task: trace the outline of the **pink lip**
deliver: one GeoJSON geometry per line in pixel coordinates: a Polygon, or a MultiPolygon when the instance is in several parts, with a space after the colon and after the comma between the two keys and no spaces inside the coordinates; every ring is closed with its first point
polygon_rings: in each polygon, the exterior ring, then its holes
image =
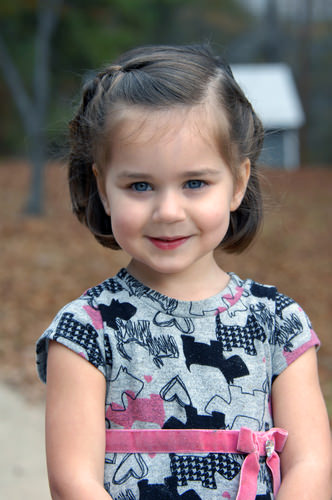
{"type": "Polygon", "coordinates": [[[170,238],[164,237],[166,238],[160,238],[148,237],[148,238],[152,244],[153,244],[158,248],[164,250],[171,250],[176,248],[180,246],[186,242],[189,238],[190,237],[180,237],[170,238]]]}

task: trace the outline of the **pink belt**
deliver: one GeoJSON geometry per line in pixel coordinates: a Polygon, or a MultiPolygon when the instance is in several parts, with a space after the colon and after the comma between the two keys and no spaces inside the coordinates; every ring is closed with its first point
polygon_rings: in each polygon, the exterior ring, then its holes
{"type": "Polygon", "coordinates": [[[244,427],[239,430],[182,429],[106,429],[106,452],[111,453],[232,453],[247,454],[242,465],[239,487],[236,500],[254,500],[257,492],[257,479],[260,467],[259,462],[259,456],[266,456],[266,463],[272,474],[274,496],[278,492],[280,485],[280,461],[277,452],[281,452],[287,439],[287,432],[279,428],[273,428],[266,432],[256,432],[244,427]]]}

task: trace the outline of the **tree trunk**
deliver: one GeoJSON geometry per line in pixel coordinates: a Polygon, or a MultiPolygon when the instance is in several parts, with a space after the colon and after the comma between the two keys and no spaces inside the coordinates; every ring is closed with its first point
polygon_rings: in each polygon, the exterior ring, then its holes
{"type": "Polygon", "coordinates": [[[33,215],[40,215],[43,211],[44,175],[44,168],[46,160],[46,125],[49,96],[50,53],[51,39],[55,29],[63,0],[39,0],[37,13],[38,17],[38,23],[35,38],[34,90],[32,98],[29,96],[15,64],[10,55],[5,43],[0,34],[0,63],[4,76],[20,115],[28,143],[28,155],[31,166],[31,176],[29,193],[27,202],[24,212],[33,215]]]}
{"type": "Polygon", "coordinates": [[[60,6],[63,0],[39,0],[38,15],[38,24],[35,41],[34,93],[35,113],[32,130],[26,132],[29,139],[29,156],[32,167],[29,195],[25,209],[25,213],[32,215],[39,215],[43,213],[44,209],[44,184],[47,141],[46,129],[47,121],[47,113],[49,101],[50,89],[49,80],[51,39],[57,23],[60,6]]]}
{"type": "Polygon", "coordinates": [[[313,20],[313,0],[304,0],[302,8],[303,10],[303,18],[300,25],[299,44],[299,75],[298,80],[299,90],[303,107],[306,115],[306,122],[300,131],[300,148],[301,162],[306,163],[309,157],[308,150],[308,140],[309,136],[308,123],[310,120],[310,112],[311,112],[309,104],[311,101],[310,97],[311,89],[311,82],[312,78],[311,73],[312,69],[311,54],[313,20]]]}
{"type": "Polygon", "coordinates": [[[264,44],[262,48],[263,57],[266,62],[280,62],[280,43],[281,43],[279,31],[279,24],[277,6],[275,0],[267,0],[265,14],[264,18],[265,24],[265,37],[264,44]]]}
{"type": "Polygon", "coordinates": [[[41,215],[44,210],[44,182],[46,158],[46,138],[43,132],[37,133],[31,133],[28,138],[29,158],[29,162],[31,166],[30,171],[31,172],[30,179],[30,186],[27,201],[23,212],[28,215],[41,215]]]}

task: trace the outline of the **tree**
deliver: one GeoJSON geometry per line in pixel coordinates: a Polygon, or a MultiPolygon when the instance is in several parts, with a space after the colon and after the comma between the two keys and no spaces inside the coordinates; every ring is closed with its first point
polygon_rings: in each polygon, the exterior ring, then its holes
{"type": "MultiPolygon", "coordinates": [[[[235,0],[225,0],[221,6],[219,0],[206,0],[204,6],[200,0],[94,0],[4,0],[0,5],[0,70],[18,111],[17,117],[12,109],[5,110],[5,121],[2,146],[11,133],[13,141],[7,151],[22,151],[20,136],[25,136],[24,153],[28,152],[31,165],[31,182],[25,212],[29,214],[39,214],[43,212],[44,167],[50,148],[58,153],[63,153],[68,120],[72,114],[71,104],[82,82],[92,76],[91,69],[104,66],[120,53],[136,45],[154,43],[184,43],[209,40],[223,48],[235,32],[243,31],[248,22],[248,17],[235,0]],[[24,131],[22,135],[19,119],[24,131]],[[57,36],[52,39],[56,29],[57,36]]],[[[0,92],[8,92],[1,81],[0,92]]]]}
{"type": "Polygon", "coordinates": [[[302,102],[304,108],[307,116],[307,121],[300,131],[301,135],[301,156],[304,161],[308,161],[309,154],[308,151],[309,133],[308,126],[308,118],[310,121],[310,97],[312,85],[312,70],[311,49],[313,42],[313,0],[304,0],[302,8],[303,10],[303,18],[299,25],[299,57],[298,62],[299,72],[298,84],[302,102]]]}
{"type": "Polygon", "coordinates": [[[35,47],[34,76],[31,95],[29,92],[11,55],[3,38],[0,33],[0,65],[4,77],[18,110],[23,125],[27,140],[29,157],[32,170],[29,195],[25,210],[27,214],[41,214],[43,209],[43,173],[46,160],[46,140],[45,133],[50,91],[50,64],[51,42],[58,20],[63,0],[39,0],[36,11],[37,25],[35,36],[35,47]]]}

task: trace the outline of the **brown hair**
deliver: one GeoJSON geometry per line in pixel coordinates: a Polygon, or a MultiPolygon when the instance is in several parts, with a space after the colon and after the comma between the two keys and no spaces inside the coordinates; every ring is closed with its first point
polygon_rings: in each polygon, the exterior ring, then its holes
{"type": "MultiPolygon", "coordinates": [[[[214,55],[208,46],[192,45],[188,46],[149,46],[137,48],[125,53],[116,60],[114,64],[106,68],[84,87],[81,104],[76,115],[70,123],[69,184],[73,210],[79,220],[87,226],[102,245],[115,249],[120,248],[112,235],[111,218],[106,214],[98,193],[95,177],[92,168],[94,163],[102,163],[101,159],[110,143],[110,123],[117,119],[119,107],[139,106],[146,109],[159,110],[186,106],[191,107],[205,102],[209,93],[220,105],[220,123],[226,115],[228,126],[227,141],[219,145],[221,153],[236,177],[236,166],[248,157],[251,164],[251,171],[245,195],[238,209],[230,214],[230,222],[229,227],[220,247],[229,252],[240,252],[250,244],[257,232],[262,218],[262,202],[256,163],[262,146],[264,132],[260,121],[246,97],[234,78],[230,68],[220,57],[214,55]]],[[[225,126],[221,127],[225,136],[225,126]]]]}

